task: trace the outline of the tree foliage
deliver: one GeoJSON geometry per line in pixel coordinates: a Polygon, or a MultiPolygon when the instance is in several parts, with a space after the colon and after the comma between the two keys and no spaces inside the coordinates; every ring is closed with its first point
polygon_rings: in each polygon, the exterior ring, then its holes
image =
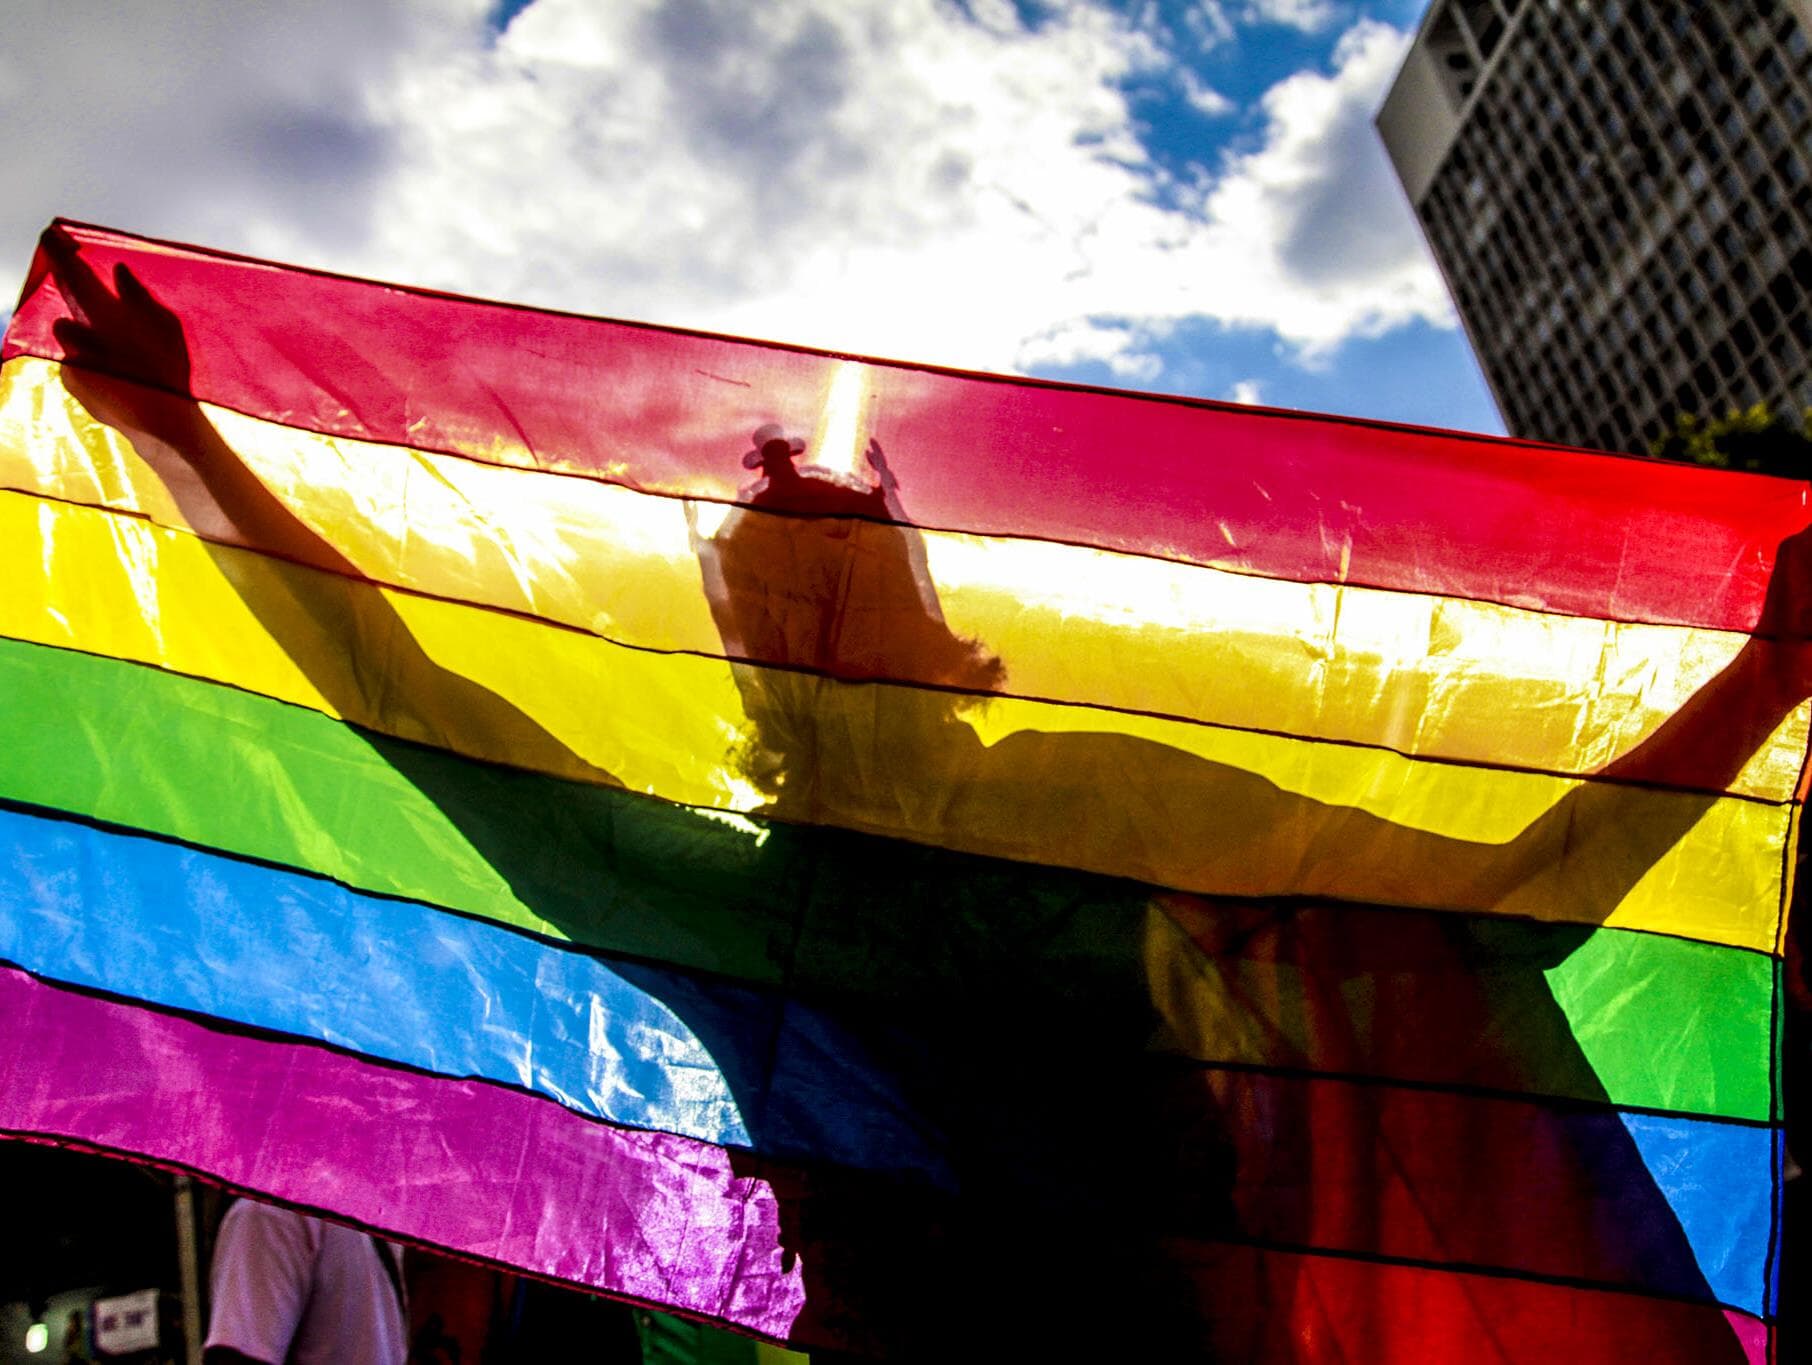
{"type": "Polygon", "coordinates": [[[1812,480],[1812,409],[1806,409],[1797,421],[1783,413],[1776,413],[1764,402],[1745,409],[1731,408],[1723,417],[1702,419],[1691,413],[1679,413],[1672,432],[1650,444],[1650,455],[1709,466],[1812,480]]]}

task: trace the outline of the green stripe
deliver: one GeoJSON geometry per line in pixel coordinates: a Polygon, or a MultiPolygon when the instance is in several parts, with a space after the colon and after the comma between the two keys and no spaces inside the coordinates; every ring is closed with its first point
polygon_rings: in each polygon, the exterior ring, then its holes
{"type": "Polygon", "coordinates": [[[1772,958],[1740,950],[1628,931],[1351,907],[1197,906],[1194,949],[1150,888],[1118,879],[959,854],[879,838],[697,811],[637,795],[493,767],[363,732],[302,708],[133,664],[0,640],[0,796],[328,875],[361,890],[416,899],[594,947],[895,1009],[1002,1021],[1002,1037],[1035,1038],[1040,1016],[1072,1028],[1078,1006],[1128,1047],[1162,1046],[1178,1032],[1154,1011],[1148,979],[1154,942],[1211,992],[1213,1026],[1182,1043],[1207,1060],[1373,1074],[1747,1119],[1768,1119],[1772,958]]]}

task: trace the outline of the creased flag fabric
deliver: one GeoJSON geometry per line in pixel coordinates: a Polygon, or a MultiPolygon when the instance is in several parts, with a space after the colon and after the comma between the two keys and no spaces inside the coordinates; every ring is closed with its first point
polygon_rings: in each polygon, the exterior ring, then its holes
{"type": "Polygon", "coordinates": [[[146,1158],[387,1233],[799,1346],[894,1358],[1038,1348],[1243,1360],[1762,1361],[1770,1354],[1780,1254],[1782,966],[1809,736],[1805,485],[1444,433],[943,371],[400,290],[61,222],[45,233],[0,360],[0,1132],[146,1158]]]}

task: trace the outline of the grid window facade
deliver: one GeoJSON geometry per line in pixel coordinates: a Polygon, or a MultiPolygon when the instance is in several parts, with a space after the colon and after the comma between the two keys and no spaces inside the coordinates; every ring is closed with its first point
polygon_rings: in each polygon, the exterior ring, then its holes
{"type": "Polygon", "coordinates": [[[1437,58],[1446,96],[1461,117],[1457,133],[1415,207],[1514,434],[1612,450],[1643,450],[1683,411],[1705,416],[1762,400],[1791,410],[1812,406],[1812,48],[1801,11],[1781,0],[1704,3],[1680,0],[1444,0],[1417,39],[1437,58]]]}

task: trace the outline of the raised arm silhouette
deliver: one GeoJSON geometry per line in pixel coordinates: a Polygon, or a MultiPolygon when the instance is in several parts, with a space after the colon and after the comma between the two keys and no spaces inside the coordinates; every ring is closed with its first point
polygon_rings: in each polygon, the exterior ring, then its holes
{"type": "MultiPolygon", "coordinates": [[[[960,1338],[979,1314],[998,1345],[1177,1345],[1239,1357],[1217,1328],[1214,1289],[1178,1282],[1176,1243],[1291,1242],[1292,1213],[1256,1225],[1230,1168],[1231,1091],[1199,1024],[1152,980],[1151,936],[1168,933],[1201,958],[1202,980],[1235,997],[1237,942],[1288,930],[1309,908],[1236,905],[1100,877],[1070,898],[1030,891],[1038,870],[978,857],[965,865],[999,895],[1000,915],[988,925],[957,924],[929,893],[910,917],[899,914],[929,866],[910,845],[831,831],[809,845],[790,828],[861,810],[882,831],[890,818],[975,820],[1018,841],[983,854],[1067,847],[1079,821],[1136,862],[1153,843],[1195,849],[1226,870],[1269,856],[1273,830],[1315,823],[1330,860],[1345,846],[1379,849],[1413,881],[1450,886],[1463,904],[1497,907],[1585,846],[1601,850],[1577,915],[1480,986],[1476,1010],[1447,1001],[1448,1019],[1494,1018],[1489,992],[1524,994],[1558,1049],[1577,1048],[1545,977],[1705,813],[1753,752],[1812,688],[1806,656],[1807,532],[1782,544],[1757,636],[1661,729],[1500,845],[1450,838],[1288,792],[1256,774],[1122,734],[1020,732],[984,746],[963,715],[1012,683],[987,641],[961,638],[947,624],[887,453],[869,446],[870,477],[826,478],[799,464],[798,442],[759,432],[751,454],[763,477],[711,536],[692,529],[705,590],[749,718],[741,759],[774,824],[760,848],[725,850],[722,864],[774,869],[790,890],[784,912],[742,889],[690,920],[691,932],[743,932],[749,919],[770,917],[779,982],[836,1013],[941,1140],[952,1178],[941,1191],[821,1173],[783,1231],[805,1267],[808,1318],[909,1351],[960,1338]],[[1133,773],[1162,809],[1103,806],[1097,794],[1133,773]],[[825,931],[851,946],[834,974],[818,967],[800,944],[825,931]],[[1684,770],[1697,773],[1702,792],[1659,791],[1654,785],[1684,770]]],[[[58,325],[70,390],[97,418],[126,432],[203,540],[237,539],[319,573],[238,574],[235,550],[213,547],[226,578],[334,708],[350,712],[374,675],[432,690],[531,769],[580,773],[596,789],[616,783],[508,699],[434,661],[378,593],[348,591],[367,575],[258,480],[190,398],[189,353],[180,321],[123,265],[105,282],[54,231],[46,241],[75,317],[58,325]]],[[[574,783],[573,815],[535,858],[504,838],[424,732],[419,745],[370,736],[375,748],[448,816],[531,907],[584,942],[611,947],[608,915],[543,889],[598,853],[610,824],[637,802],[674,824],[675,858],[712,860],[731,834],[721,822],[628,794],[591,806],[574,783]]],[[[1633,1191],[1639,1226],[1625,1255],[1601,1227],[1580,1227],[1579,1237],[1686,1297],[1707,1292],[1690,1247],[1628,1137],[1596,1125],[1574,1143],[1582,1178],[1633,1191]]],[[[1404,914],[1399,941],[1378,947],[1436,978],[1471,974],[1480,948],[1462,916],[1404,914]]],[[[670,893],[641,902],[637,951],[660,955],[659,925],[678,921],[687,875],[672,871],[670,893]]],[[[1650,1343],[1661,1357],[1741,1360],[1731,1334],[1650,1343]]],[[[1577,1054],[1548,1066],[1590,1100],[1591,1063],[1577,1054]]],[[[730,1076],[751,1115],[766,1102],[767,1076],[730,1076]]],[[[1316,1114],[1283,1108],[1269,1117],[1279,1133],[1310,1130],[1316,1114]]],[[[1333,999],[1341,983],[1305,983],[1304,992],[1333,999]]],[[[1294,1226],[1307,1240],[1313,1197],[1294,1226]]],[[[785,1181],[752,1156],[749,1171],[785,1181]]],[[[494,801],[517,791],[503,773],[494,801]]]]}
{"type": "Polygon", "coordinates": [[[778,666],[738,672],[752,732],[748,774],[771,796],[777,816],[813,820],[828,810],[881,815],[899,789],[916,786],[937,792],[948,827],[991,830],[988,807],[1010,808],[1015,834],[1000,852],[1072,847],[1066,832],[1081,818],[1105,832],[1098,840],[1134,867],[1153,840],[1201,853],[1205,880],[1240,885],[1238,869],[1277,854],[1273,831],[1319,830],[1330,867],[1345,861],[1334,845],[1377,851],[1402,871],[1404,887],[1449,889],[1455,908],[1515,908],[1517,893],[1589,851],[1595,875],[1569,886],[1569,921],[1599,923],[1710,808],[1791,710],[1812,693],[1805,599],[1812,582],[1812,528],[1781,544],[1758,628],[1727,666],[1642,743],[1575,787],[1507,842],[1484,842],[1398,824],[1361,808],[1336,805],[1283,789],[1259,774],[1120,733],[1017,731],[985,747],[961,716],[1011,684],[984,642],[960,639],[947,626],[925,567],[922,537],[898,521],[899,487],[875,443],[869,453],[884,481],[871,485],[792,467],[798,452],[776,438],[760,454],[764,477],[710,539],[694,537],[718,629],[730,656],[778,666]],[[921,684],[838,692],[822,683],[832,678],[921,684]],[[1103,791],[1151,795],[1157,804],[1101,802],[1103,791]],[[1689,791],[1661,787],[1691,773],[1689,791]]]}
{"type": "MultiPolygon", "coordinates": [[[[1105,842],[1135,861],[1151,839],[1202,852],[1205,866],[1223,871],[1267,855],[1269,831],[1307,826],[1329,831],[1315,851],[1337,867],[1349,849],[1385,850],[1410,882],[1446,888],[1454,906],[1491,910],[1571,857],[1588,856],[1597,875],[1575,879],[1571,919],[1515,943],[1469,916],[1404,912],[1368,956],[1385,979],[1413,970],[1433,982],[1443,1025],[1494,1030],[1506,1013],[1547,1050],[1542,1077],[1576,1099],[1608,1100],[1546,978],[1717,800],[1754,752],[1812,688],[1804,637],[1809,534],[1801,531],[1781,545],[1758,632],[1720,673],[1643,743],[1574,788],[1505,844],[1458,839],[1290,793],[1257,774],[1123,734],[1019,731],[984,747],[963,715],[1012,683],[985,643],[956,637],[937,608],[919,532],[904,523],[903,493],[878,444],[869,446],[874,483],[794,467],[803,447],[768,425],[743,463],[764,473],[714,535],[693,538],[726,653],[758,661],[737,670],[751,729],[744,768],[783,820],[874,811],[979,828],[999,809],[1026,850],[1067,850],[1078,822],[1111,831],[1105,842]],[[1102,804],[1098,792],[1127,789],[1125,775],[1138,774],[1135,791],[1190,795],[1153,810],[1102,804]],[[1687,771],[1702,790],[1658,790],[1687,771]]],[[[1108,932],[1167,936],[1200,955],[1199,986],[1167,996],[1143,963],[1122,962],[1130,981],[1096,977],[1090,997],[1028,1003],[1006,983],[1026,962],[994,961],[994,994],[951,1000],[924,1026],[948,1069],[943,1090],[927,1097],[957,1141],[969,1205],[953,1216],[957,1248],[1015,1248],[1015,1271],[961,1261],[962,1273],[1012,1299],[1114,1303],[1107,1315],[1065,1312],[1052,1345],[1126,1348],[1129,1320],[1149,1336],[1141,1349],[1259,1358],[1264,1341],[1226,1335],[1212,1287],[1179,1288],[1172,1262],[1147,1254],[1164,1237],[1313,1246],[1318,1194],[1301,1188],[1290,1212],[1245,1214],[1227,1132],[1230,1113],[1269,1103],[1265,1124],[1286,1151],[1330,1130],[1375,1144],[1381,1185],[1409,1178],[1361,1087],[1243,1092],[1239,1074],[1185,1064],[1217,1055],[1203,1024],[1225,1018],[1281,1019],[1293,1005],[1318,1012],[1327,1028],[1353,1008],[1344,980],[1298,981],[1299,1000],[1239,1000],[1237,935],[1288,935],[1315,907],[1218,903],[1195,896],[1159,896],[1146,903],[1176,923],[1108,932]],[[1203,1003],[1203,989],[1222,994],[1213,1012],[1166,1014],[1203,1003]],[[1002,1053],[1014,1059],[1010,1082],[997,1068],[1002,1053]]],[[[1582,1264],[1693,1298],[1709,1294],[1692,1248],[1634,1143],[1608,1110],[1560,1115],[1536,1180],[1545,1190],[1601,1190],[1622,1216],[1608,1228],[1581,1202],[1572,1228],[1582,1264]]],[[[1512,1253],[1546,1254],[1517,1235],[1516,1190],[1503,1190],[1496,1234],[1434,1202],[1423,1215],[1457,1259],[1497,1234],[1512,1253]]],[[[1655,1326],[1657,1358],[1740,1361],[1743,1353],[1723,1321],[1707,1317],[1685,1333],[1655,1326]]],[[[852,1238],[878,1211],[855,1199],[841,1234],[852,1238]]],[[[1359,1207],[1364,1197],[1342,1187],[1320,1197],[1359,1207]]],[[[1474,1040],[1451,1036],[1429,1046],[1463,1052],[1474,1040]]],[[[1002,1348],[1028,1324],[1000,1327],[1002,1348]]],[[[1484,1074],[1513,1092],[1522,1078],[1484,1074]]]]}
{"type": "Polygon", "coordinates": [[[434,660],[381,594],[348,592],[348,584],[370,581],[362,570],[278,498],[221,438],[190,392],[190,359],[181,320],[152,296],[127,265],[116,266],[110,291],[80,257],[71,238],[53,230],[44,237],[74,317],[58,321],[54,332],[67,360],[66,382],[71,393],[99,420],[137,435],[135,447],[162,479],[188,523],[204,536],[230,529],[234,539],[323,574],[248,575],[233,573],[232,553],[207,542],[254,616],[274,631],[288,632],[279,642],[333,709],[343,715],[362,715],[391,686],[402,697],[415,688],[434,696],[475,730],[501,742],[522,767],[582,774],[591,781],[615,784],[615,777],[577,754],[507,698],[434,660]],[[106,385],[96,377],[119,373],[154,387],[106,385]]]}

